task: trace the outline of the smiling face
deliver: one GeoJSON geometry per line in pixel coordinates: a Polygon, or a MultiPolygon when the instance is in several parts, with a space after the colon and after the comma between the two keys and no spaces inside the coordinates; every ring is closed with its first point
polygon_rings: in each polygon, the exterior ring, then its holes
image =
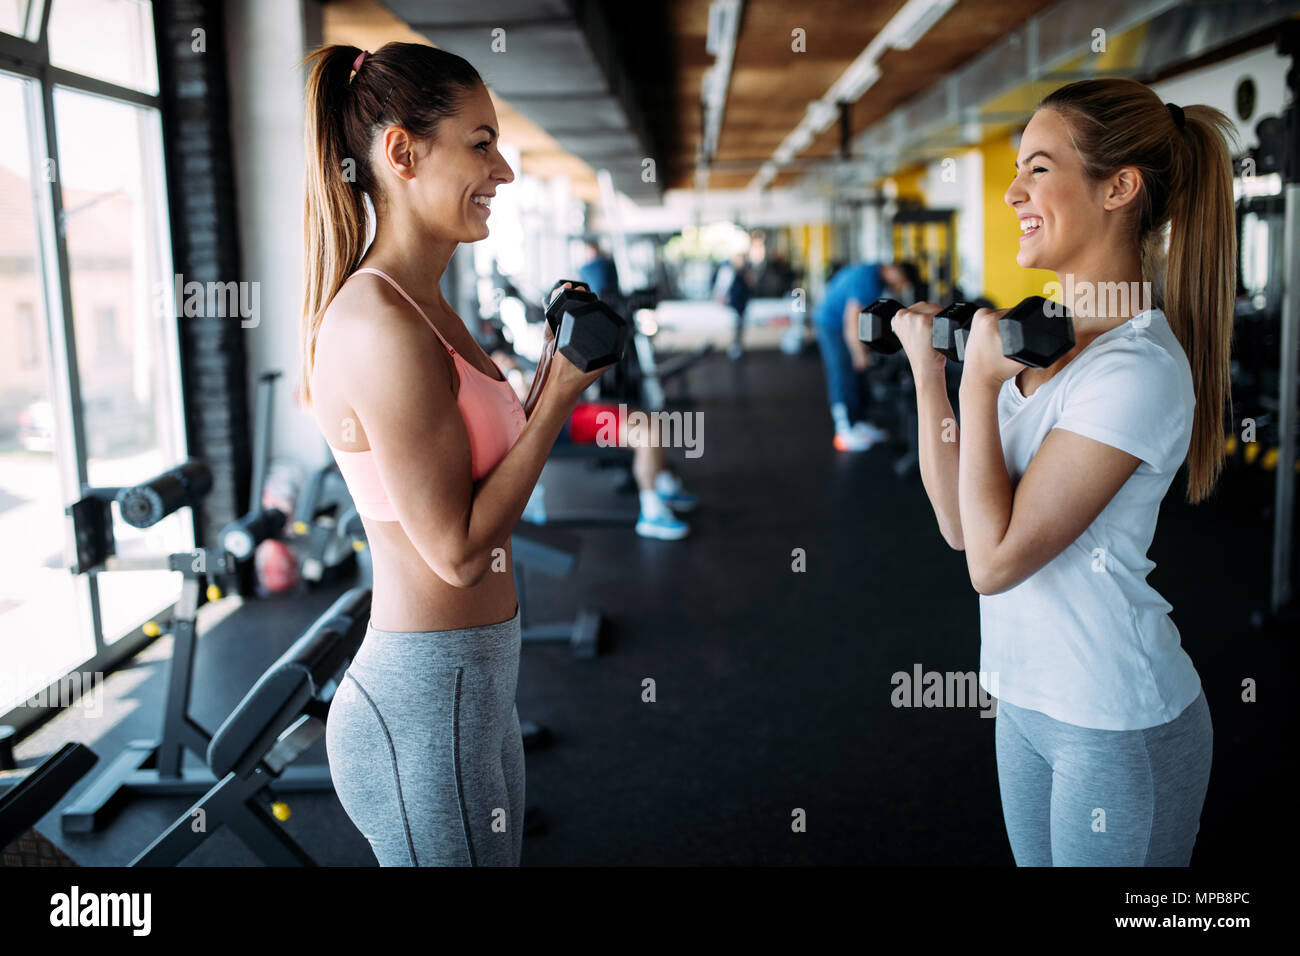
{"type": "Polygon", "coordinates": [[[480,86],[466,94],[459,114],[442,119],[436,138],[415,145],[415,176],[405,184],[408,196],[430,233],[455,242],[473,242],[487,237],[491,198],[499,186],[513,181],[514,173],[499,152],[497,134],[499,127],[495,111],[487,88],[480,86]]]}
{"type": "Polygon", "coordinates": [[[1021,226],[1017,264],[1022,267],[1066,271],[1077,268],[1085,249],[1115,223],[1108,221],[1107,196],[1111,188],[1108,181],[1094,181],[1086,175],[1082,162],[1071,141],[1066,120],[1052,109],[1040,109],[1034,114],[1022,135],[1015,178],[1005,194],[1005,200],[1015,211],[1021,226]]]}

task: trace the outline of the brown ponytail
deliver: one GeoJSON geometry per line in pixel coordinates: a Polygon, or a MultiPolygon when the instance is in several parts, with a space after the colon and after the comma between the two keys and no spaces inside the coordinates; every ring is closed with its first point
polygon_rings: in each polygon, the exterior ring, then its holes
{"type": "Polygon", "coordinates": [[[1220,110],[1195,104],[1185,108],[1185,128],[1182,135],[1187,147],[1180,155],[1179,184],[1170,198],[1171,221],[1165,299],[1171,326],[1187,353],[1196,389],[1197,407],[1189,453],[1188,500],[1195,503],[1206,499],[1216,484],[1224,464],[1225,415],[1230,429],[1232,420],[1229,364],[1236,288],[1236,234],[1231,158],[1226,138],[1232,134],[1232,124],[1220,110]]]}
{"type": "Polygon", "coordinates": [[[300,393],[304,407],[312,404],[310,385],[317,338],[325,309],[366,252],[367,217],[364,196],[369,194],[378,214],[383,211],[383,197],[369,159],[374,137],[387,125],[400,125],[416,138],[435,137],[441,120],[458,112],[466,94],[483,81],[475,69],[460,56],[422,44],[390,43],[365,58],[354,76],[352,67],[362,50],[353,46],[332,45],[311,53],[304,62],[313,64],[306,88],[304,243],[304,294],[300,325],[301,354],[300,393]]]}
{"type": "Polygon", "coordinates": [[[1143,279],[1160,292],[1162,309],[1187,356],[1193,378],[1196,403],[1188,460],[1187,501],[1197,503],[1210,496],[1224,463],[1225,419],[1231,421],[1229,365],[1236,283],[1236,239],[1231,156],[1228,143],[1234,128],[1222,111],[1204,105],[1170,108],[1148,87],[1131,79],[1098,79],[1067,84],[1049,95],[1038,105],[1063,115],[1088,176],[1101,181],[1123,165],[1140,170],[1143,186],[1131,224],[1142,258],[1143,279]],[[1170,230],[1167,263],[1163,251],[1166,226],[1170,230]]]}

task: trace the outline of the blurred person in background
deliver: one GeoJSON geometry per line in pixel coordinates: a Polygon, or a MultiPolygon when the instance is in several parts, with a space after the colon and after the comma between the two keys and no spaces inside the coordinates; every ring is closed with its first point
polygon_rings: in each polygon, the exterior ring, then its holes
{"type": "Polygon", "coordinates": [[[751,282],[746,257],[743,252],[738,252],[719,268],[714,287],[714,300],[728,306],[735,314],[733,340],[727,351],[729,358],[736,361],[744,354],[742,341],[745,312],[751,297],[751,282]]]}
{"type": "Polygon", "coordinates": [[[579,279],[586,284],[597,297],[608,302],[610,298],[618,296],[620,292],[618,272],[614,260],[602,251],[596,240],[586,240],[585,245],[587,260],[578,270],[579,279]]]}
{"type": "Polygon", "coordinates": [[[858,338],[858,316],[863,308],[881,296],[901,294],[909,284],[909,277],[899,263],[848,263],[837,270],[827,284],[822,301],[814,311],[814,326],[819,344],[827,382],[828,400],[835,430],[834,445],[837,450],[853,452],[865,451],[888,438],[888,433],[866,419],[870,398],[864,374],[873,361],[868,349],[858,338]]]}

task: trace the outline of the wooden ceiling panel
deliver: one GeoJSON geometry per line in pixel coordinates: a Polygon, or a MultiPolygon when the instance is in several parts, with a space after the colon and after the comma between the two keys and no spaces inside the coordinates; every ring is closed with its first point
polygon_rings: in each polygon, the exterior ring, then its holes
{"type": "Polygon", "coordinates": [[[819,99],[848,66],[848,62],[840,63],[816,61],[800,61],[798,67],[782,69],[754,66],[742,67],[734,70],[728,92],[727,113],[733,105],[757,106],[787,102],[798,103],[801,115],[810,100],[819,99]]]}
{"type": "Polygon", "coordinates": [[[746,188],[753,178],[754,173],[749,171],[735,172],[714,170],[709,173],[708,189],[731,190],[738,190],[746,188]]]}
{"type": "Polygon", "coordinates": [[[754,160],[754,172],[803,119],[809,102],[821,98],[901,6],[903,0],[864,3],[859,0],[821,0],[796,7],[789,0],[746,0],[716,157],[719,162],[754,160]],[[795,30],[803,31],[798,39],[803,51],[795,49],[795,30]]]}
{"type": "Polygon", "coordinates": [[[675,37],[697,36],[701,41],[707,36],[708,12],[712,0],[673,0],[669,12],[669,22],[675,37]]]}
{"type": "MultiPolygon", "coordinates": [[[[820,99],[900,8],[904,0],[813,0],[798,6],[787,0],[745,0],[715,162],[731,166],[710,176],[711,188],[745,177],[744,186],[753,175],[736,172],[738,162],[753,161],[755,170],[800,122],[810,101],[820,99]],[[792,51],[792,30],[803,29],[806,53],[792,51]]],[[[855,136],[901,104],[922,93],[1054,0],[961,0],[908,51],[889,50],[878,60],[883,76],[850,110],[850,133],[855,136]]],[[[673,102],[684,112],[673,125],[681,134],[673,167],[678,175],[666,183],[671,187],[692,188],[694,156],[701,137],[700,85],[705,70],[714,59],[704,51],[709,0],[671,0],[669,19],[680,64],[690,64],[679,69],[673,102]]],[[[813,141],[800,158],[826,157],[838,153],[841,132],[835,124],[813,141]]],[[[797,179],[799,171],[778,174],[772,186],[797,179]]]]}
{"type": "MultiPolygon", "coordinates": [[[[722,189],[724,181],[742,188],[802,119],[810,101],[820,99],[902,5],[905,0],[744,0],[737,42],[711,185],[722,189]],[[792,31],[802,29],[805,53],[792,50],[792,31]]],[[[715,58],[705,50],[710,0],[669,0],[648,4],[623,0],[594,0],[608,18],[619,57],[646,115],[662,182],[669,188],[693,188],[695,156],[702,136],[701,83],[715,58]]],[[[1054,0],[960,0],[910,51],[889,50],[879,60],[883,76],[850,110],[851,134],[856,135],[905,102],[922,93],[1054,0]]],[[[570,172],[578,191],[592,196],[596,191],[595,175],[542,131],[494,95],[504,140],[521,147],[523,168],[537,172],[570,172]]],[[[375,48],[387,39],[423,40],[374,0],[335,0],[324,5],[327,39],[375,48]]],[[[835,124],[812,142],[800,158],[831,156],[838,151],[840,132],[835,124]]],[[[798,169],[778,174],[772,186],[794,181],[802,173],[798,169]]]]}
{"type": "Polygon", "coordinates": [[[772,65],[793,67],[798,59],[852,61],[903,4],[903,0],[816,0],[800,5],[784,0],[746,0],[737,47],[737,60],[766,62],[772,65]],[[804,31],[796,38],[795,30],[804,31]]]}
{"type": "Polygon", "coordinates": [[[769,188],[779,189],[792,187],[796,184],[801,174],[799,171],[786,171],[788,172],[778,173],[769,184],[769,188]]]}

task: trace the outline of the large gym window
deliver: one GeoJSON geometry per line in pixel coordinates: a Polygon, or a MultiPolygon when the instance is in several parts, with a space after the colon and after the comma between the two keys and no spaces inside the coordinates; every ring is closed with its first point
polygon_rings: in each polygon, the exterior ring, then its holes
{"type": "MultiPolygon", "coordinates": [[[[89,487],[114,487],[143,481],[185,456],[177,335],[170,297],[172,269],[151,3],[138,0],[0,1],[0,314],[0,644],[0,716],[73,672],[101,670],[140,640],[141,625],[176,602],[181,584],[168,572],[71,576],[70,524],[63,511],[89,487]]],[[[118,553],[181,551],[194,546],[186,511],[143,531],[117,525],[118,553]]]]}

